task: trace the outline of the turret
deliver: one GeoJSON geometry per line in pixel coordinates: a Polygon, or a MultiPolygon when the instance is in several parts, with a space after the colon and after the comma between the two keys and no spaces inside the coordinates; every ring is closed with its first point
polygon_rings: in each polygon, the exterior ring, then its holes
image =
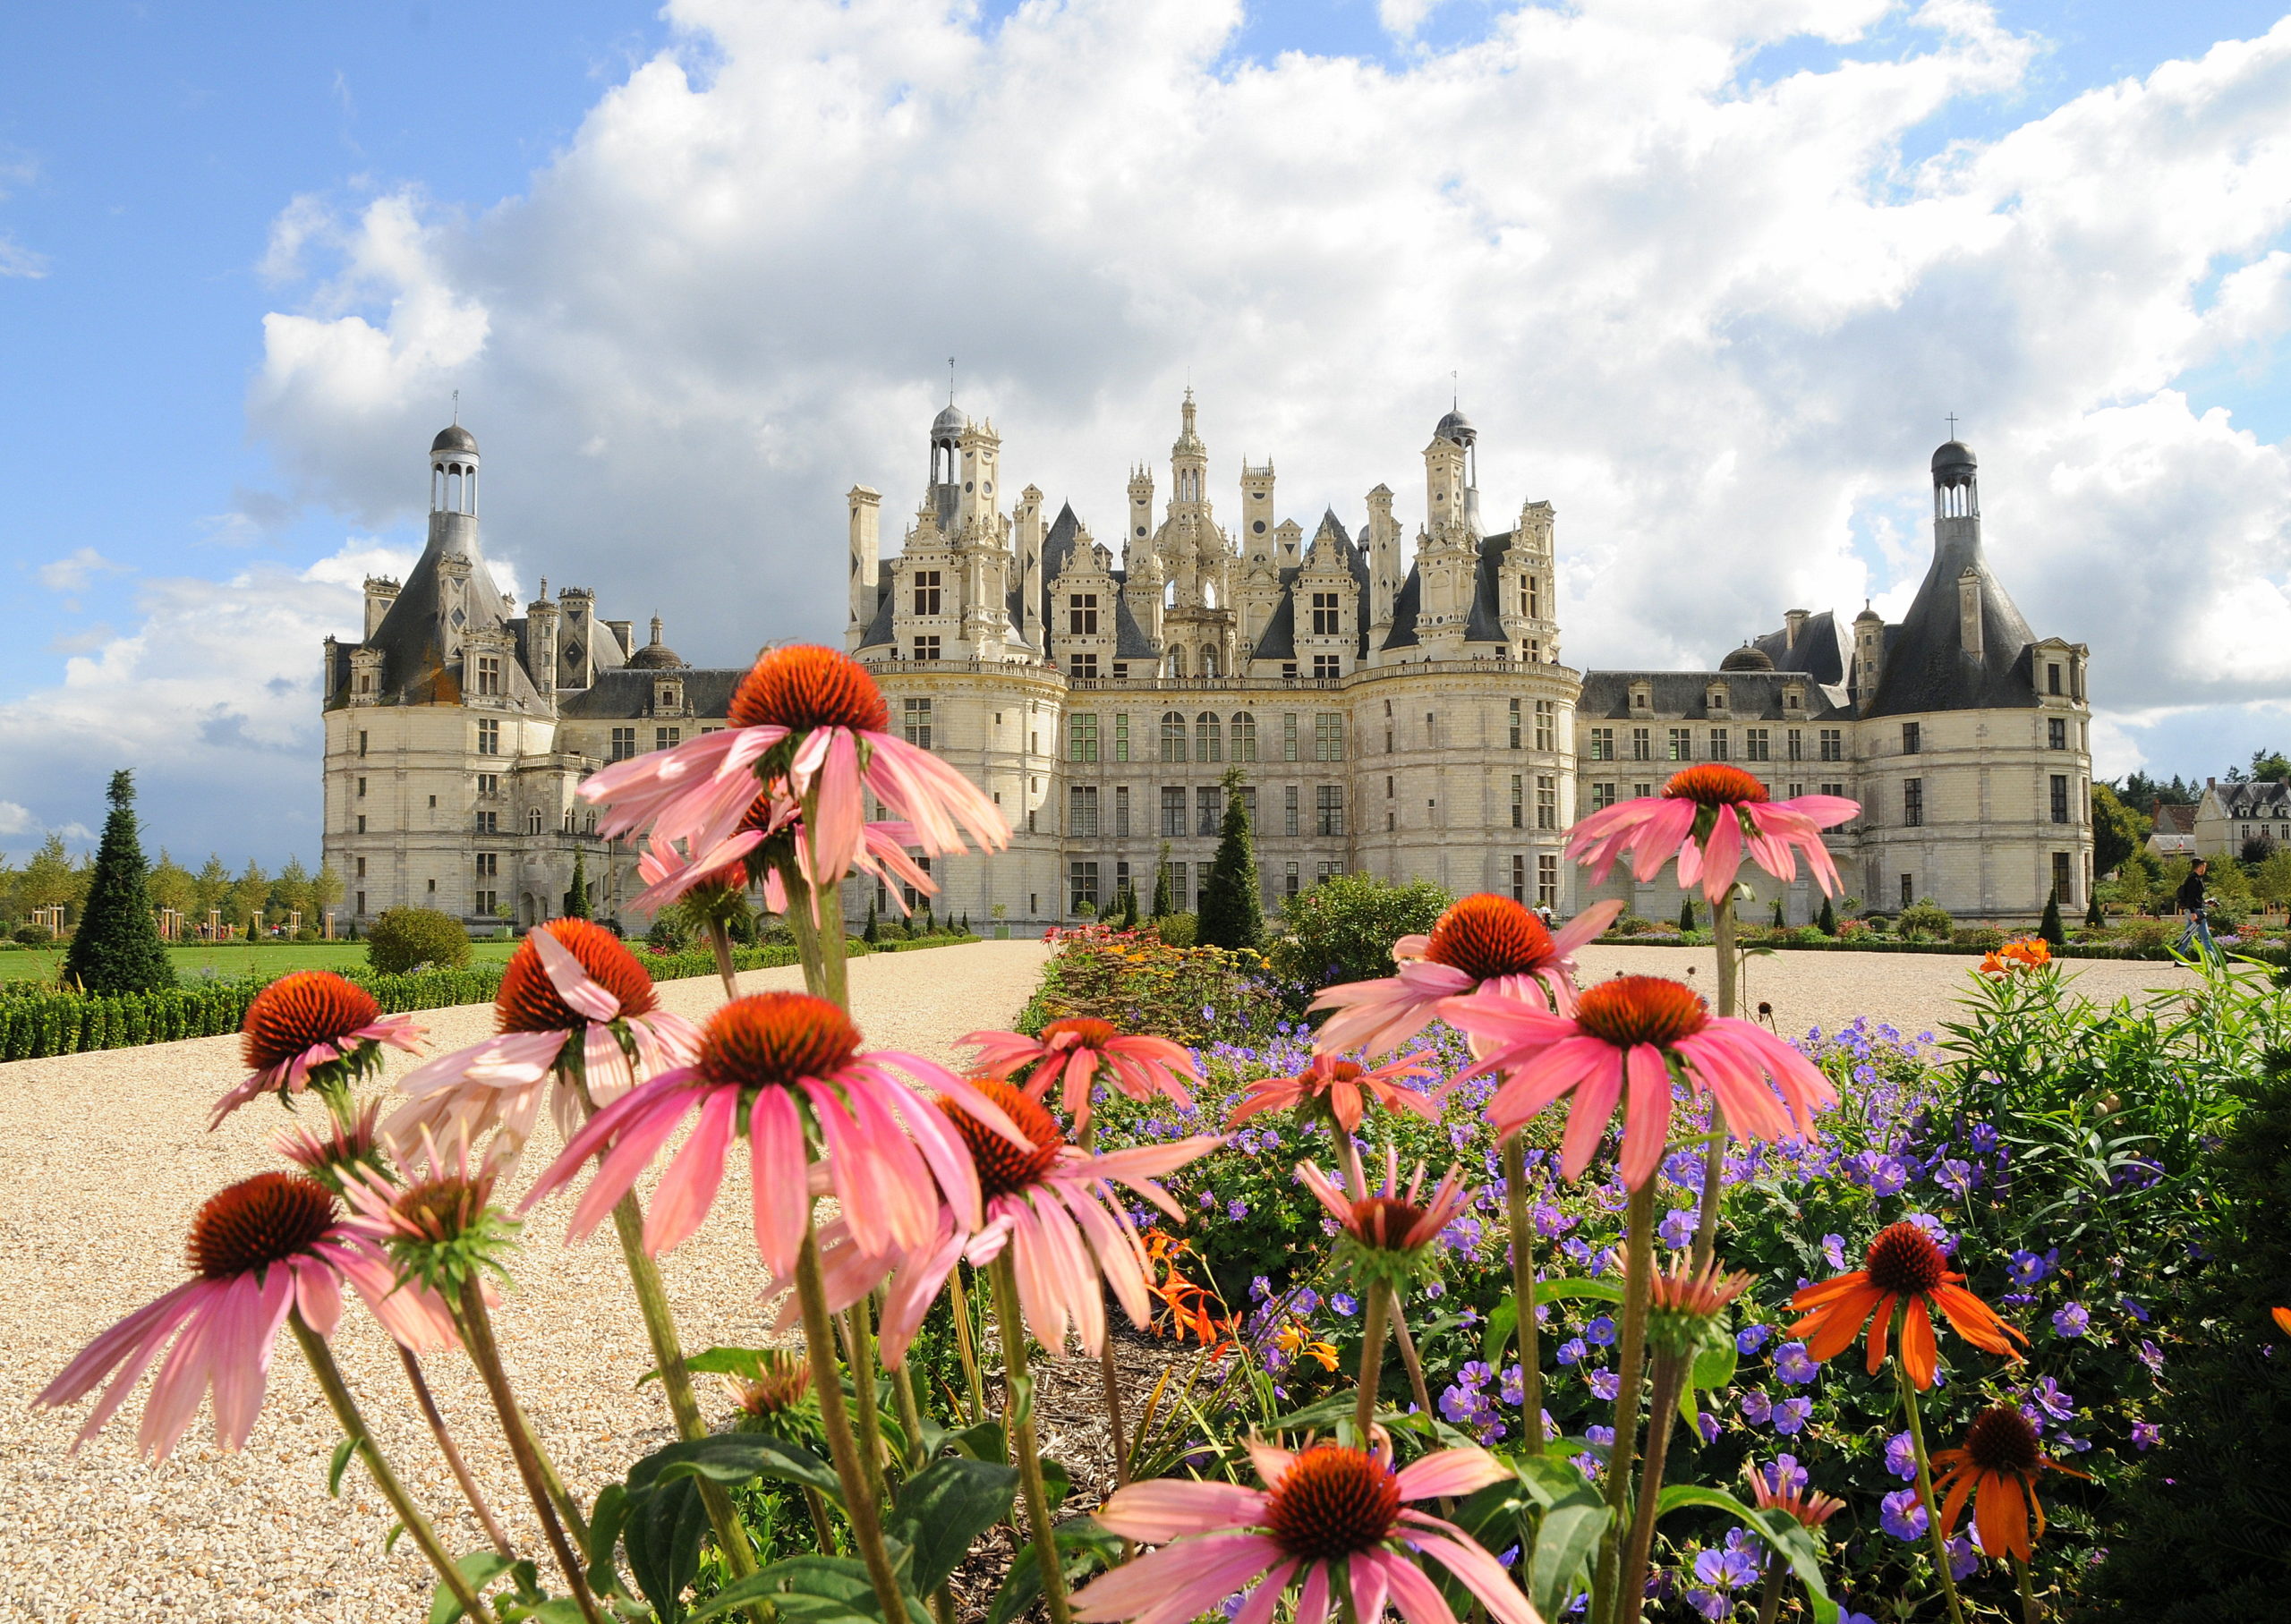
{"type": "Polygon", "coordinates": [[[1275,477],[1273,464],[1269,461],[1261,467],[1249,466],[1245,460],[1241,475],[1242,495],[1242,547],[1249,562],[1271,561],[1273,541],[1275,477]]]}
{"type": "Polygon", "coordinates": [[[980,524],[1000,514],[997,489],[1000,439],[990,421],[968,426],[958,440],[959,487],[956,494],[955,527],[959,530],[980,524]]]}
{"type": "Polygon", "coordinates": [[[1875,702],[1883,668],[1885,622],[1865,601],[1865,608],[1854,620],[1855,650],[1855,694],[1860,710],[1865,714],[1875,702]]]}
{"type": "Polygon", "coordinates": [[[1142,556],[1151,551],[1150,540],[1153,523],[1154,480],[1149,470],[1142,465],[1133,468],[1128,483],[1128,519],[1123,550],[1126,569],[1133,571],[1140,567],[1142,556]]]}
{"type": "Polygon", "coordinates": [[[1393,514],[1394,493],[1381,482],[1367,494],[1368,522],[1366,540],[1370,579],[1370,620],[1373,649],[1379,645],[1392,625],[1397,593],[1401,578],[1401,528],[1393,514]]]}
{"type": "Polygon", "coordinates": [[[444,552],[468,552],[473,545],[477,527],[479,455],[477,443],[470,431],[456,422],[435,436],[430,455],[431,495],[429,532],[430,545],[444,552]]]}
{"type": "Polygon", "coordinates": [[[1174,487],[1172,499],[1174,509],[1196,508],[1206,503],[1207,455],[1205,446],[1197,432],[1196,410],[1191,388],[1186,388],[1181,407],[1181,430],[1171,451],[1174,487]]]}
{"type": "Polygon", "coordinates": [[[1043,589],[1043,556],[1044,532],[1041,509],[1044,493],[1031,483],[1021,492],[1014,516],[1014,535],[1018,573],[1018,618],[1012,629],[1016,640],[1038,652],[1046,652],[1048,647],[1041,617],[1043,589]]]}
{"type": "Polygon", "coordinates": [[[880,567],[880,493],[864,485],[856,485],[847,492],[849,565],[849,615],[847,630],[847,649],[856,652],[876,613],[880,567]]]}
{"type": "Polygon", "coordinates": [[[534,684],[545,698],[553,697],[558,683],[560,609],[549,599],[547,578],[541,578],[538,597],[525,607],[524,665],[534,684]]]}
{"type": "Polygon", "coordinates": [[[370,576],[364,579],[364,639],[371,639],[399,595],[401,582],[394,578],[370,576]]]}

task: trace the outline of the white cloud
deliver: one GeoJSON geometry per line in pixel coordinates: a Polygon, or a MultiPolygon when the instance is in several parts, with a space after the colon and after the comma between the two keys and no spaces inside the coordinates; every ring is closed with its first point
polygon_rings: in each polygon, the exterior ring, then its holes
{"type": "Polygon", "coordinates": [[[36,573],[44,586],[59,592],[82,591],[97,575],[130,572],[133,567],[106,559],[95,548],[83,546],[70,555],[40,566],[36,573]]]}
{"type": "Polygon", "coordinates": [[[30,279],[43,278],[47,273],[47,257],[22,246],[5,234],[0,234],[0,276],[30,279]]]}
{"type": "Polygon", "coordinates": [[[38,825],[27,808],[13,801],[0,800],[0,836],[13,836],[35,831],[38,825]]]}

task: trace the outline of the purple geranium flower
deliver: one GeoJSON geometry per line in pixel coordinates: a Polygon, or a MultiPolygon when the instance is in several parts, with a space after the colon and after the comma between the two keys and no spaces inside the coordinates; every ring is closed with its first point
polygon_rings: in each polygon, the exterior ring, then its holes
{"type": "Polygon", "coordinates": [[[1784,1435],[1795,1435],[1804,1427],[1810,1416],[1813,1406],[1810,1399],[1801,1397],[1786,1399],[1774,1407],[1772,1419],[1776,1431],[1784,1435]]]}
{"type": "Polygon", "coordinates": [[[1774,1356],[1774,1368],[1778,1379],[1793,1385],[1806,1385],[1814,1382],[1819,1375],[1819,1365],[1810,1355],[1802,1341],[1792,1341],[1782,1346],[1774,1356]]]}
{"type": "Polygon", "coordinates": [[[1757,1353],[1773,1336],[1773,1329],[1760,1322],[1746,1327],[1737,1333],[1735,1339],[1738,1353],[1746,1356],[1757,1353]]]}
{"type": "Polygon", "coordinates": [[[2050,1319],[2057,1334],[2065,1338],[2081,1338],[2086,1334],[2090,1324],[2090,1313],[2081,1303],[2072,1301],[2055,1312],[2050,1319]]]}
{"type": "Polygon", "coordinates": [[[1905,1431],[1891,1437],[1887,1442],[1885,1454],[1885,1463],[1888,1472],[1903,1480],[1913,1480],[1918,1473],[1912,1436],[1905,1431]]]}
{"type": "Polygon", "coordinates": [[[1913,1542],[1925,1536],[1929,1518],[1914,1488],[1900,1490],[1884,1496],[1881,1504],[1881,1526],[1887,1534],[1903,1542],[1913,1542]]]}

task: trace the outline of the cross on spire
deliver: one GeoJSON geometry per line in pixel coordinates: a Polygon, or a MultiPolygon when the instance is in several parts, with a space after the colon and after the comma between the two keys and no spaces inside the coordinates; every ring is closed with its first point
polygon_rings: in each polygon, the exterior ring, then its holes
{"type": "Polygon", "coordinates": [[[458,407],[460,390],[457,388],[453,391],[453,424],[458,427],[458,407]]]}
{"type": "Polygon", "coordinates": [[[1460,410],[1460,373],[1458,370],[1452,370],[1452,411],[1460,410]]]}
{"type": "Polygon", "coordinates": [[[950,371],[950,387],[949,404],[950,407],[955,404],[956,388],[955,378],[956,358],[949,357],[948,361],[950,371]]]}
{"type": "Polygon", "coordinates": [[[1948,414],[1946,420],[1949,426],[1950,438],[1953,441],[1955,438],[1955,425],[1958,420],[1957,415],[1953,412],[1948,414]]]}

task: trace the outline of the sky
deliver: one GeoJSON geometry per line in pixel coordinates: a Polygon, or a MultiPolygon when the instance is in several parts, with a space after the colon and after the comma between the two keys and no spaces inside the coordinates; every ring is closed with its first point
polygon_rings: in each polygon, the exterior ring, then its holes
{"type": "Polygon", "coordinates": [[[89,1],[0,18],[0,849],[97,827],[110,770],[137,769],[149,838],[184,858],[318,855],[319,642],[358,632],[360,580],[404,571],[420,545],[428,439],[458,409],[482,445],[487,551],[512,591],[579,583],[699,664],[737,664],[775,638],[834,640],[843,625],[843,492],[860,482],[885,492],[887,546],[922,493],[925,428],[948,390],[1002,434],[1005,484],[1032,482],[1113,540],[1130,467],[1165,461],[1188,384],[1228,513],[1242,457],[1275,462],[1282,516],[1358,523],[1381,481],[1421,521],[1421,447],[1453,397],[1479,427],[1484,512],[1556,506],[1564,659],[1580,667],[1702,667],[1793,607],[1903,609],[1929,558],[1929,455],[1950,426],[1978,450],[1990,560],[2034,627],[2092,647],[2097,772],[2210,775],[2291,736],[2291,25],[2278,4],[1846,0],[732,0],[203,6],[89,1]]]}

